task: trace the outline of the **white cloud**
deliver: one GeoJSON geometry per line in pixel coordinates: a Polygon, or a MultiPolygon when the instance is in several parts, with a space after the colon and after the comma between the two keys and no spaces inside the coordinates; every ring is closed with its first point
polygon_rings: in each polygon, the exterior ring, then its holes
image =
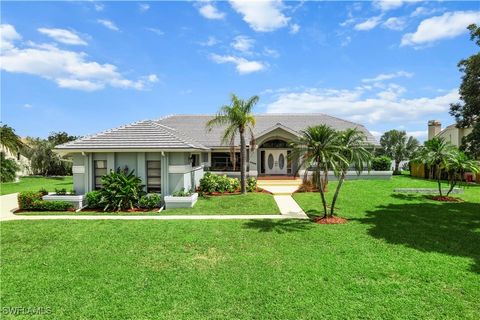
{"type": "Polygon", "coordinates": [[[31,104],[26,103],[26,104],[23,105],[23,107],[29,109],[33,107],[31,104]]]}
{"type": "Polygon", "coordinates": [[[254,40],[247,36],[243,36],[241,35],[236,37],[235,37],[233,43],[232,41],[231,45],[234,49],[243,53],[249,53],[254,44],[255,40],[254,40]]]}
{"type": "Polygon", "coordinates": [[[423,0],[375,0],[374,2],[373,0],[373,5],[382,11],[387,11],[399,8],[400,7],[404,4],[406,3],[410,3],[419,2],[423,0]]]}
{"type": "Polygon", "coordinates": [[[141,11],[142,13],[148,11],[150,9],[150,5],[145,3],[140,3],[139,6],[140,13],[141,11]]]}
{"type": "Polygon", "coordinates": [[[115,23],[110,20],[104,19],[98,19],[97,22],[107,28],[114,31],[119,31],[119,28],[117,27],[115,23]]]}
{"type": "Polygon", "coordinates": [[[242,0],[230,0],[231,7],[243,16],[243,20],[254,30],[258,32],[270,32],[278,29],[287,26],[290,18],[285,16],[282,12],[284,6],[281,0],[246,1],[242,0]]]}
{"type": "Polygon", "coordinates": [[[201,3],[198,8],[200,14],[204,17],[208,19],[219,20],[224,19],[225,15],[225,13],[221,12],[211,3],[207,1],[201,3]]]}
{"type": "Polygon", "coordinates": [[[372,17],[363,22],[359,23],[354,26],[354,29],[360,31],[367,31],[372,29],[376,27],[381,21],[382,16],[374,16],[376,17],[372,17]]]}
{"type": "Polygon", "coordinates": [[[407,131],[407,136],[411,136],[420,140],[426,140],[426,139],[428,135],[428,130],[420,130],[418,131],[407,131]]]}
{"type": "Polygon", "coordinates": [[[346,36],[341,42],[341,46],[344,47],[349,45],[352,39],[351,36],[346,36]]]}
{"type": "Polygon", "coordinates": [[[389,80],[400,77],[404,77],[411,78],[414,74],[409,72],[403,71],[398,71],[398,72],[382,74],[380,74],[373,78],[368,78],[362,79],[363,84],[364,83],[372,83],[379,82],[387,80],[389,80]]]}
{"type": "Polygon", "coordinates": [[[165,34],[162,30],[155,28],[148,27],[145,29],[156,34],[160,36],[164,35],[165,34]]]}
{"type": "Polygon", "coordinates": [[[245,58],[228,55],[221,55],[213,54],[209,56],[213,61],[219,64],[228,63],[233,63],[236,67],[237,72],[240,74],[246,74],[261,71],[265,69],[266,67],[262,62],[249,60],[245,59],[245,58]]]}
{"type": "Polygon", "coordinates": [[[288,33],[294,34],[298,33],[300,29],[300,25],[299,25],[295,23],[293,24],[291,24],[290,27],[290,32],[288,33]]]}
{"type": "Polygon", "coordinates": [[[280,57],[280,53],[276,50],[268,48],[269,47],[264,47],[263,54],[266,56],[273,57],[271,58],[276,58],[280,57]]]}
{"type": "Polygon", "coordinates": [[[408,33],[403,36],[401,42],[401,46],[420,46],[430,44],[436,41],[443,39],[453,38],[469,31],[465,28],[470,24],[480,22],[480,11],[457,11],[455,12],[447,12],[442,15],[429,18],[422,21],[414,33],[408,33]]]}
{"type": "Polygon", "coordinates": [[[371,96],[369,91],[360,87],[351,90],[347,89],[335,89],[321,88],[305,89],[301,91],[285,92],[280,93],[275,96],[273,102],[267,105],[267,112],[272,113],[306,113],[317,112],[324,113],[361,123],[408,123],[426,116],[434,116],[448,112],[450,103],[458,102],[458,89],[453,89],[444,95],[433,97],[425,97],[406,99],[396,95],[395,97],[371,96]]]}
{"type": "Polygon", "coordinates": [[[440,12],[445,11],[445,9],[441,8],[432,8],[422,7],[418,7],[409,15],[412,17],[416,17],[430,15],[440,12]]]}
{"type": "Polygon", "coordinates": [[[64,50],[52,45],[46,44],[35,44],[31,42],[21,43],[20,47],[15,44],[22,38],[12,25],[0,25],[2,45],[2,49],[0,57],[1,64],[0,68],[7,72],[35,75],[55,82],[59,87],[89,91],[98,90],[108,86],[122,88],[129,88],[140,90],[147,88],[147,83],[159,81],[156,75],[151,74],[146,77],[139,80],[131,80],[126,78],[120,73],[115,65],[106,63],[102,64],[94,61],[89,60],[86,53],[64,50]]]}
{"type": "Polygon", "coordinates": [[[383,24],[385,27],[392,30],[399,31],[403,30],[406,26],[406,19],[401,17],[389,17],[383,24]]]}
{"type": "Polygon", "coordinates": [[[69,30],[56,28],[38,28],[40,29],[36,29],[41,33],[44,34],[52,38],[56,41],[61,43],[73,45],[87,45],[87,42],[82,39],[75,33],[69,30]]]}
{"type": "Polygon", "coordinates": [[[94,6],[95,10],[99,12],[104,10],[105,7],[104,4],[100,3],[94,3],[94,6]]]}
{"type": "Polygon", "coordinates": [[[206,41],[200,42],[198,42],[199,45],[209,47],[213,46],[220,42],[220,41],[213,36],[209,36],[206,41]]]}

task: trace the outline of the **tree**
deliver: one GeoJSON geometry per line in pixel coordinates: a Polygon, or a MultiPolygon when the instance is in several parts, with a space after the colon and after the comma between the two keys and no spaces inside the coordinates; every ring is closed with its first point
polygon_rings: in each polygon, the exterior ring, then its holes
{"type": "Polygon", "coordinates": [[[480,172],[480,168],[477,162],[471,159],[463,152],[457,149],[453,149],[447,161],[446,166],[446,170],[448,174],[448,182],[450,187],[446,195],[447,197],[452,192],[458,181],[462,182],[464,178],[465,172],[471,172],[476,173],[480,172]]]}
{"type": "Polygon", "coordinates": [[[241,193],[246,194],[246,147],[245,134],[250,134],[250,149],[254,146],[255,141],[254,140],[253,128],[255,125],[255,118],[252,113],[252,109],[259,100],[259,96],[254,96],[246,100],[241,99],[234,94],[231,94],[231,104],[222,106],[217,114],[212,119],[207,122],[206,127],[208,131],[212,131],[213,127],[220,126],[225,127],[221,142],[230,146],[232,164],[233,162],[235,165],[235,139],[238,133],[240,137],[240,171],[241,193]]]}
{"type": "Polygon", "coordinates": [[[314,168],[314,175],[319,177],[323,172],[323,177],[318,179],[320,195],[324,212],[324,217],[328,216],[327,206],[324,192],[325,184],[328,178],[328,171],[332,170],[337,173],[340,168],[348,166],[348,162],[342,154],[342,148],[339,139],[339,134],[333,129],[325,125],[308,127],[301,132],[301,136],[297,140],[292,143],[292,150],[290,154],[291,159],[299,159],[299,163],[298,168],[305,168],[306,171],[309,168],[314,168]]]}
{"type": "Polygon", "coordinates": [[[47,140],[52,143],[53,146],[55,146],[69,142],[76,140],[81,137],[73,136],[70,135],[66,132],[53,132],[48,136],[47,140]]]}
{"type": "Polygon", "coordinates": [[[384,133],[380,139],[380,143],[384,151],[384,154],[390,157],[394,160],[395,166],[394,173],[398,174],[400,172],[399,168],[400,162],[404,160],[408,160],[414,153],[418,148],[419,144],[418,140],[411,136],[407,138],[407,135],[405,131],[391,130],[384,133]]]}
{"type": "Polygon", "coordinates": [[[17,134],[16,136],[15,130],[11,127],[5,124],[0,127],[0,141],[1,145],[5,147],[11,154],[16,154],[16,153],[21,151],[25,148],[25,144],[24,144],[21,139],[17,134]]]}
{"type": "Polygon", "coordinates": [[[15,161],[11,159],[7,159],[4,152],[0,152],[0,164],[1,162],[0,170],[1,168],[0,177],[0,181],[3,182],[10,182],[14,181],[16,176],[16,172],[20,169],[19,167],[15,161]]]}
{"type": "Polygon", "coordinates": [[[424,142],[424,145],[418,153],[418,157],[413,160],[416,162],[420,162],[436,171],[436,175],[440,197],[443,197],[441,186],[441,174],[443,169],[446,169],[448,163],[451,158],[454,147],[450,143],[446,142],[444,138],[435,137],[435,138],[424,142]]]}
{"type": "MultiPolygon", "coordinates": [[[[458,64],[459,70],[463,73],[462,80],[459,91],[461,103],[450,104],[450,115],[454,116],[456,120],[458,128],[462,128],[473,127],[473,132],[463,138],[462,143],[462,149],[467,151],[473,157],[480,157],[480,52],[478,52],[466,59],[462,59],[458,64]]],[[[470,31],[470,39],[480,46],[480,27],[474,24],[467,27],[470,31]]]]}
{"type": "Polygon", "coordinates": [[[348,169],[353,166],[358,175],[359,174],[366,169],[370,170],[371,162],[373,158],[373,154],[365,148],[366,144],[366,137],[364,133],[356,129],[348,129],[340,133],[339,141],[341,148],[341,153],[346,162],[342,159],[338,164],[338,183],[332,200],[330,216],[333,216],[336,202],[341,188],[345,179],[348,169]]]}

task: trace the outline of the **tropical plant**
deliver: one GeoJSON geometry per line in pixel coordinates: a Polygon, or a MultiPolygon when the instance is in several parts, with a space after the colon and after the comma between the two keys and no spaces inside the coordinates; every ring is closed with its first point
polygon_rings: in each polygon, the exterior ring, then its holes
{"type": "Polygon", "coordinates": [[[419,147],[419,143],[417,139],[411,136],[407,138],[407,135],[405,131],[391,130],[384,133],[380,139],[380,143],[383,149],[384,154],[390,157],[394,160],[395,164],[394,169],[394,174],[400,174],[399,166],[401,161],[410,159],[410,158],[419,147]]]}
{"type": "Polygon", "coordinates": [[[11,127],[7,125],[3,124],[5,125],[0,126],[0,142],[2,146],[6,149],[12,154],[23,151],[26,146],[18,135],[16,135],[15,130],[11,127]]]}
{"type": "Polygon", "coordinates": [[[63,188],[59,189],[55,188],[55,194],[58,195],[66,195],[67,193],[67,192],[66,188],[63,188]]]}
{"type": "Polygon", "coordinates": [[[353,167],[358,175],[364,170],[366,169],[370,172],[371,162],[373,157],[372,153],[365,148],[367,144],[365,143],[366,139],[366,135],[357,129],[348,129],[340,133],[339,143],[341,147],[341,151],[340,152],[344,159],[339,159],[338,166],[338,170],[335,171],[338,178],[338,183],[332,200],[330,214],[332,216],[334,215],[335,205],[341,188],[345,179],[347,171],[350,167],[353,167]]]}
{"type": "Polygon", "coordinates": [[[88,208],[94,209],[98,209],[103,208],[102,203],[101,205],[102,196],[101,192],[97,190],[89,192],[86,195],[86,197],[88,208]]]}
{"type": "Polygon", "coordinates": [[[213,127],[220,126],[225,127],[221,142],[226,145],[230,146],[231,159],[233,164],[235,165],[235,139],[238,133],[240,137],[240,175],[241,193],[246,193],[246,147],[245,134],[250,134],[250,149],[255,145],[253,130],[256,121],[252,112],[254,105],[258,102],[259,98],[258,96],[254,96],[246,100],[241,99],[234,94],[231,94],[231,104],[222,106],[217,114],[207,122],[206,127],[208,131],[212,131],[213,127]]]}
{"type": "Polygon", "coordinates": [[[134,170],[127,172],[119,168],[115,171],[112,170],[109,174],[102,177],[102,188],[100,192],[102,196],[100,203],[104,206],[104,211],[117,211],[129,209],[133,209],[137,205],[140,198],[145,194],[141,179],[134,174],[134,170]]]}
{"type": "Polygon", "coordinates": [[[147,194],[141,197],[138,204],[140,208],[147,209],[151,210],[152,209],[160,207],[161,201],[161,197],[159,194],[155,193],[150,193],[152,194],[147,194]]]}
{"type": "Polygon", "coordinates": [[[302,134],[297,140],[292,143],[292,150],[289,156],[292,159],[299,159],[299,164],[298,168],[305,168],[306,172],[304,178],[306,180],[308,168],[313,168],[315,176],[320,176],[323,172],[323,176],[318,180],[321,199],[324,211],[324,217],[328,216],[326,200],[324,192],[328,179],[328,171],[332,169],[335,173],[344,166],[348,166],[348,161],[342,154],[342,148],[339,142],[339,134],[333,129],[325,125],[308,127],[300,133],[302,134]]]}
{"type": "Polygon", "coordinates": [[[418,162],[422,163],[428,167],[433,171],[435,171],[438,185],[439,193],[440,196],[443,196],[442,192],[441,183],[441,176],[442,172],[446,167],[449,161],[452,157],[452,153],[454,148],[450,143],[446,142],[444,138],[435,137],[435,138],[424,142],[424,146],[419,150],[417,157],[413,159],[414,162],[418,162]]]}
{"type": "Polygon", "coordinates": [[[247,180],[247,192],[255,192],[257,189],[257,178],[253,177],[249,177],[247,180]]]}
{"type": "Polygon", "coordinates": [[[10,182],[14,181],[16,176],[16,172],[20,169],[18,165],[15,161],[11,159],[7,159],[4,152],[0,152],[0,181],[3,182],[10,182]]]}
{"type": "Polygon", "coordinates": [[[390,157],[386,156],[379,156],[381,157],[376,157],[372,159],[371,168],[375,171],[386,171],[391,170],[391,165],[392,161],[390,157]]]}
{"type": "Polygon", "coordinates": [[[462,182],[464,178],[465,172],[471,172],[476,173],[480,172],[480,167],[477,161],[469,159],[469,158],[464,152],[454,149],[453,149],[447,161],[446,166],[446,170],[448,174],[448,182],[450,186],[448,191],[446,195],[447,197],[451,193],[459,181],[462,182]]]}
{"type": "Polygon", "coordinates": [[[206,172],[202,178],[200,180],[199,187],[200,191],[201,191],[205,193],[212,193],[216,191],[217,189],[217,177],[219,176],[210,172],[206,172]]]}
{"type": "Polygon", "coordinates": [[[181,188],[181,189],[172,193],[172,196],[177,197],[188,197],[192,195],[193,193],[194,192],[190,190],[186,191],[185,188],[181,188]]]}

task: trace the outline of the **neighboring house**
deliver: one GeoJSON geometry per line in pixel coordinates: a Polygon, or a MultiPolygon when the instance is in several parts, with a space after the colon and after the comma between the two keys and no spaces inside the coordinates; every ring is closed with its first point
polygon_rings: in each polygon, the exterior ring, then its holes
{"type": "MultiPolygon", "coordinates": [[[[213,171],[231,176],[238,176],[240,170],[239,139],[235,142],[237,150],[235,166],[231,161],[229,146],[221,144],[223,128],[215,128],[208,133],[205,125],[212,115],[174,115],[155,120],[144,120],[103,132],[55,147],[60,154],[73,156],[73,169],[74,189],[79,195],[101,187],[101,177],[111,170],[118,168],[132,170],[140,177],[145,184],[148,192],[160,192],[164,195],[168,195],[182,188],[189,190],[197,186],[205,170],[213,171]]],[[[299,137],[301,131],[309,126],[324,124],[338,130],[357,128],[366,134],[368,144],[378,145],[374,137],[364,126],[323,114],[256,114],[256,125],[254,129],[255,147],[248,145],[247,160],[247,175],[255,177],[265,175],[293,175],[297,170],[297,161],[290,161],[288,157],[290,150],[289,143],[299,137]]]]}
{"type": "Polygon", "coordinates": [[[17,152],[13,153],[2,145],[0,143],[0,152],[4,153],[6,158],[14,160],[18,165],[20,169],[17,172],[17,176],[24,176],[32,174],[31,169],[31,164],[30,160],[19,152],[17,152]]]}
{"type": "Polygon", "coordinates": [[[450,125],[442,129],[441,126],[441,122],[434,120],[430,120],[428,123],[428,141],[435,137],[443,137],[445,140],[459,148],[462,143],[462,138],[466,136],[472,132],[472,128],[457,128],[455,124],[450,125]]]}

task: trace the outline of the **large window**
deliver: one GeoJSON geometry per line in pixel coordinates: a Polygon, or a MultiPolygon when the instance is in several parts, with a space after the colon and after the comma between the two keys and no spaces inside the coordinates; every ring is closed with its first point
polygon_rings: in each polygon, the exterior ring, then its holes
{"type": "Polygon", "coordinates": [[[211,155],[211,163],[210,170],[213,171],[240,171],[240,154],[239,152],[235,153],[235,170],[233,167],[233,163],[231,160],[230,153],[226,152],[213,152],[211,155]]]}
{"type": "Polygon", "coordinates": [[[147,161],[147,192],[161,192],[161,161],[147,161]]]}
{"type": "Polygon", "coordinates": [[[285,141],[284,140],[274,139],[275,140],[270,140],[264,143],[259,147],[261,148],[289,148],[289,144],[285,141]]]}
{"type": "Polygon", "coordinates": [[[100,189],[102,186],[101,182],[101,178],[107,174],[107,161],[105,160],[94,160],[94,173],[95,189],[100,189]]]}

